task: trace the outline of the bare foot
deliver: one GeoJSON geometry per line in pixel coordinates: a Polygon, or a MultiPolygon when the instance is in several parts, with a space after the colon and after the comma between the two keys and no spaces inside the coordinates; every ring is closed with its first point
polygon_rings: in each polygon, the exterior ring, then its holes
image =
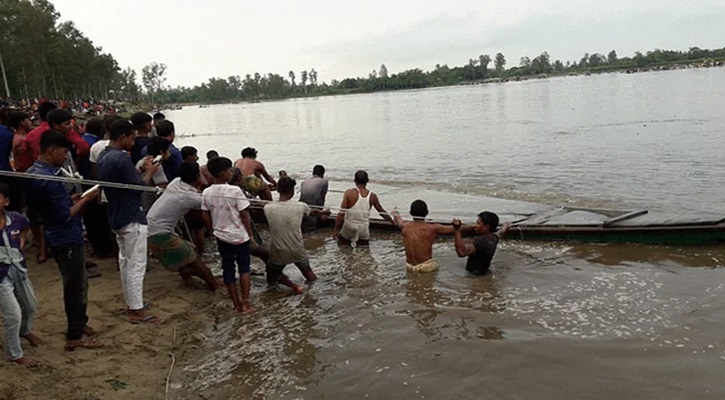
{"type": "Polygon", "coordinates": [[[44,343],[43,342],[43,341],[31,332],[26,335],[21,335],[21,337],[27,340],[32,346],[36,347],[44,343]]]}
{"type": "Polygon", "coordinates": [[[21,358],[13,360],[10,361],[29,368],[40,366],[39,362],[33,359],[26,357],[21,357],[21,358]]]}
{"type": "Polygon", "coordinates": [[[147,314],[142,310],[129,310],[127,314],[130,322],[133,324],[160,324],[161,320],[153,315],[147,314]]]}
{"type": "Polygon", "coordinates": [[[89,337],[96,336],[99,332],[97,331],[93,328],[89,326],[85,326],[83,332],[83,334],[89,337]]]}
{"type": "Polygon", "coordinates": [[[67,351],[73,351],[78,348],[93,349],[97,349],[105,346],[101,343],[96,341],[88,338],[85,334],[80,339],[74,340],[67,340],[64,349],[67,351]]]}
{"type": "Polygon", "coordinates": [[[49,258],[47,254],[43,255],[44,254],[39,254],[37,257],[37,262],[38,264],[42,264],[46,262],[49,258]]]}
{"type": "Polygon", "coordinates": [[[224,286],[223,282],[219,279],[214,279],[214,283],[211,285],[208,284],[207,286],[210,291],[214,292],[219,289],[223,288],[224,286]]]}
{"type": "Polygon", "coordinates": [[[240,306],[236,308],[237,311],[243,314],[254,313],[257,309],[253,306],[247,302],[245,302],[240,306]]]}
{"type": "Polygon", "coordinates": [[[298,285],[293,285],[292,288],[294,292],[295,295],[299,295],[303,293],[303,289],[302,286],[298,285]]]}

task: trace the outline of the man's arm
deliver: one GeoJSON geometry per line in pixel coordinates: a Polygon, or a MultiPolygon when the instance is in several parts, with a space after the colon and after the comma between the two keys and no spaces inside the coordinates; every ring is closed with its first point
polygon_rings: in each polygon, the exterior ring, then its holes
{"type": "Polygon", "coordinates": [[[266,180],[266,181],[270,183],[276,187],[277,183],[275,179],[268,173],[266,169],[262,163],[258,162],[258,167],[257,169],[262,175],[266,180]]]}
{"type": "Polygon", "coordinates": [[[451,224],[454,231],[454,240],[456,252],[459,257],[464,257],[472,255],[476,253],[476,249],[474,245],[469,243],[469,244],[464,243],[462,238],[461,231],[461,221],[458,219],[454,219],[451,224]]]}
{"type": "Polygon", "coordinates": [[[210,233],[213,232],[213,227],[212,222],[211,215],[210,211],[206,210],[202,210],[202,218],[206,228],[210,233]]]}
{"type": "Polygon", "coordinates": [[[383,219],[384,219],[394,225],[397,225],[395,221],[393,219],[382,206],[380,203],[378,198],[376,194],[372,193],[371,198],[371,202],[372,206],[376,209],[383,219]]]}
{"type": "Polygon", "coordinates": [[[396,225],[401,229],[402,229],[405,222],[398,212],[398,210],[393,210],[391,213],[391,214],[394,219],[395,225],[396,225]]]}
{"type": "Polygon", "coordinates": [[[256,243],[251,225],[249,211],[246,209],[240,211],[240,215],[241,219],[243,225],[247,231],[250,238],[250,244],[254,244],[256,243]]]}
{"type": "Polygon", "coordinates": [[[80,133],[79,134],[76,130],[72,130],[65,136],[75,147],[76,156],[78,160],[82,159],[89,156],[90,150],[90,146],[82,137],[80,133]]]}
{"type": "Polygon", "coordinates": [[[503,224],[502,228],[498,230],[495,234],[500,238],[502,238],[510,228],[511,223],[506,223],[504,224],[503,224]]]}
{"type": "Polygon", "coordinates": [[[333,231],[333,237],[337,240],[338,236],[343,224],[345,211],[349,206],[350,201],[349,200],[349,194],[348,196],[349,191],[345,191],[342,202],[336,218],[335,225],[333,231]]]}

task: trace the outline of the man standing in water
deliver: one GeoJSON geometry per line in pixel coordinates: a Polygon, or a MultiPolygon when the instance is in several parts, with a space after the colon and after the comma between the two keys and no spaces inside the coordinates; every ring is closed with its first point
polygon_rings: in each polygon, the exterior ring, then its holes
{"type": "Polygon", "coordinates": [[[271,189],[276,188],[277,181],[271,177],[262,163],[256,160],[257,154],[257,150],[248,146],[241,151],[242,159],[236,161],[234,166],[240,170],[242,174],[244,189],[254,197],[259,196],[260,199],[270,201],[272,200],[271,189]],[[271,187],[264,181],[265,180],[270,183],[271,187]]]}
{"type": "MultiPolygon", "coordinates": [[[[300,201],[311,206],[316,206],[319,210],[324,206],[329,183],[327,179],[324,178],[325,170],[324,166],[320,165],[315,165],[313,169],[313,176],[302,182],[301,186],[300,201]]],[[[316,230],[318,228],[319,216],[307,215],[303,219],[302,227],[303,231],[307,232],[316,230]]]]}
{"type": "Polygon", "coordinates": [[[508,230],[511,224],[505,223],[501,229],[495,231],[499,223],[499,218],[495,213],[484,211],[479,214],[474,229],[476,236],[472,243],[464,243],[461,235],[462,225],[460,219],[455,219],[452,221],[455,237],[455,246],[456,252],[459,257],[468,257],[466,265],[466,270],[475,275],[482,275],[488,272],[490,265],[500,239],[508,230]]]}
{"type": "Polygon", "coordinates": [[[333,238],[341,245],[349,245],[354,242],[361,246],[368,246],[370,237],[369,224],[370,210],[373,206],[384,219],[395,226],[395,222],[382,206],[376,194],[368,190],[366,186],[369,181],[367,172],[363,170],[358,170],[354,176],[354,181],[357,187],[349,189],[344,193],[340,211],[337,216],[334,230],[333,231],[333,238]]]}

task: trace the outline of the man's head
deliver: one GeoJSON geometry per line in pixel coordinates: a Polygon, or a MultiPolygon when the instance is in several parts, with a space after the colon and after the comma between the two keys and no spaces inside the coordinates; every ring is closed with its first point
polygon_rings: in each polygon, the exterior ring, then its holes
{"type": "Polygon", "coordinates": [[[368,175],[366,171],[362,170],[357,170],[354,176],[354,180],[355,184],[360,185],[366,185],[369,181],[368,175]]]}
{"type": "Polygon", "coordinates": [[[313,175],[315,175],[319,177],[324,177],[325,171],[326,171],[324,167],[324,166],[318,164],[313,167],[313,172],[312,170],[313,175]]]}
{"type": "Polygon", "coordinates": [[[286,176],[279,179],[277,183],[277,192],[281,194],[294,194],[294,190],[296,183],[295,179],[286,176]]]}
{"type": "Polygon", "coordinates": [[[103,123],[105,134],[109,134],[110,136],[110,130],[112,125],[117,121],[123,119],[123,118],[117,115],[113,114],[106,114],[103,119],[103,123]]]}
{"type": "Polygon", "coordinates": [[[5,208],[10,204],[10,191],[9,187],[6,183],[2,182],[0,182],[0,212],[4,212],[5,208]]]}
{"type": "Polygon", "coordinates": [[[131,115],[131,121],[138,132],[142,134],[146,134],[152,130],[152,117],[145,112],[137,112],[131,115]]]}
{"type": "Polygon", "coordinates": [[[104,135],[104,128],[102,119],[97,118],[93,118],[86,123],[85,131],[101,139],[104,135]]]}
{"type": "Polygon", "coordinates": [[[168,140],[173,143],[175,135],[175,129],[174,124],[168,120],[164,120],[159,122],[156,126],[156,130],[157,136],[162,137],[168,140]]]}
{"type": "Polygon", "coordinates": [[[424,219],[429,213],[427,205],[423,200],[416,200],[411,203],[410,208],[410,215],[417,219],[424,219]]]}
{"type": "Polygon", "coordinates": [[[256,159],[257,155],[257,151],[255,148],[251,147],[247,147],[242,150],[241,155],[244,158],[249,158],[256,159]]]}
{"type": "Polygon", "coordinates": [[[477,234],[481,234],[489,232],[494,232],[499,224],[499,217],[494,213],[488,211],[484,211],[479,214],[474,229],[477,234]]]}
{"type": "Polygon", "coordinates": [[[161,155],[163,160],[169,159],[170,155],[170,150],[169,152],[170,142],[163,138],[157,137],[153,137],[149,142],[147,149],[148,155],[155,157],[161,155]]]}
{"type": "Polygon", "coordinates": [[[207,161],[212,159],[213,158],[219,157],[219,153],[215,150],[210,150],[206,153],[206,157],[207,161]]]}
{"type": "Polygon", "coordinates": [[[153,125],[155,126],[160,122],[164,120],[165,120],[165,116],[163,113],[159,112],[158,112],[153,115],[153,125]]]}
{"type": "Polygon", "coordinates": [[[196,148],[192,146],[183,146],[180,151],[182,158],[182,162],[186,163],[190,162],[195,164],[198,160],[198,152],[196,148]]]}
{"type": "Polygon", "coordinates": [[[73,118],[71,114],[64,110],[56,108],[47,113],[46,119],[51,129],[55,130],[63,134],[68,134],[71,130],[73,126],[72,123],[73,118]]]}
{"type": "Polygon", "coordinates": [[[225,157],[219,157],[211,159],[207,164],[207,167],[210,174],[216,179],[221,180],[225,182],[230,182],[232,175],[232,164],[231,160],[225,157]]]}
{"type": "Polygon", "coordinates": [[[198,163],[182,163],[179,174],[180,180],[192,186],[196,186],[200,177],[200,169],[198,163]]]}
{"type": "Polygon", "coordinates": [[[123,119],[119,119],[112,123],[110,128],[109,137],[110,141],[123,150],[130,151],[133,146],[135,135],[134,125],[129,120],[123,119]]]}
{"type": "Polygon", "coordinates": [[[7,125],[12,129],[17,130],[21,128],[27,132],[31,129],[32,123],[30,117],[27,113],[20,111],[12,111],[8,117],[7,121],[7,125]]]}
{"type": "Polygon", "coordinates": [[[42,102],[38,107],[38,114],[41,121],[47,121],[47,116],[49,112],[57,108],[58,107],[54,104],[50,102],[42,102]]]}
{"type": "Polygon", "coordinates": [[[48,163],[55,166],[61,166],[65,161],[67,156],[67,152],[71,149],[72,145],[71,143],[64,134],[51,129],[45,132],[41,135],[40,144],[41,158],[48,163]]]}

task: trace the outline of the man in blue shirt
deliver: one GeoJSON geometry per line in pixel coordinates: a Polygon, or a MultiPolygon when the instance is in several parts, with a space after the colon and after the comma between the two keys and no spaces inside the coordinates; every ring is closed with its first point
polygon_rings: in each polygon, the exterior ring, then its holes
{"type": "MultiPolygon", "coordinates": [[[[147,306],[143,303],[143,283],[147,262],[147,222],[142,204],[142,190],[107,187],[104,192],[108,201],[108,217],[110,226],[116,235],[119,251],[118,255],[121,280],[129,321],[133,323],[156,323],[160,321],[155,317],[146,313],[147,306]]],[[[138,186],[148,186],[159,165],[154,163],[151,158],[146,159],[143,168],[145,172],[143,176],[137,171],[128,152],[132,149],[135,136],[134,124],[124,118],[114,122],[110,128],[110,144],[101,154],[97,167],[99,179],[103,181],[138,186]]]]}
{"type": "MultiPolygon", "coordinates": [[[[65,348],[69,352],[79,348],[98,348],[104,345],[87,338],[97,332],[87,326],[87,293],[88,289],[82,224],[80,214],[84,205],[95,198],[99,191],[94,191],[82,198],[78,195],[71,196],[61,182],[47,179],[27,179],[25,183],[29,209],[41,216],[45,229],[44,233],[47,246],[59,266],[63,280],[64,302],[68,325],[66,336],[67,340],[65,348]]],[[[49,130],[41,135],[40,146],[41,156],[26,172],[30,174],[53,176],[60,176],[60,168],[66,160],[68,152],[72,145],[63,134],[54,130],[49,130]]]]}
{"type": "Polygon", "coordinates": [[[178,177],[180,172],[182,161],[181,151],[173,144],[175,137],[175,128],[173,123],[168,120],[162,120],[156,127],[157,136],[161,137],[169,141],[171,144],[169,148],[171,155],[168,159],[163,162],[164,173],[165,173],[169,182],[178,177]]]}

